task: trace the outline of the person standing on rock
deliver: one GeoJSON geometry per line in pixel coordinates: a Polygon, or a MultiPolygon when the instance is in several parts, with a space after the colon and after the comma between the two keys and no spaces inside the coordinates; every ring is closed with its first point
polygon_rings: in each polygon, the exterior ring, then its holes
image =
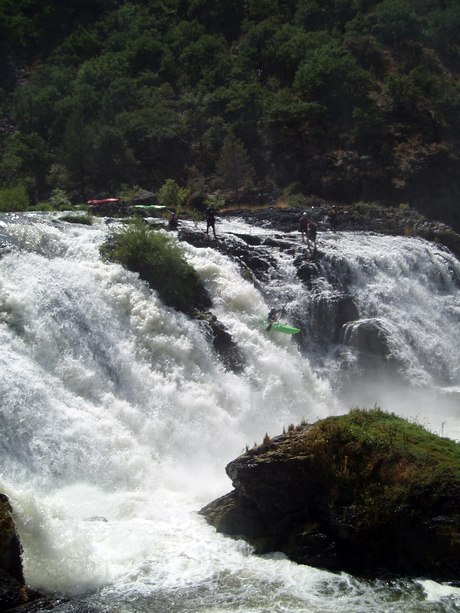
{"type": "Polygon", "coordinates": [[[337,212],[335,207],[333,207],[329,210],[328,215],[329,219],[330,227],[332,231],[335,231],[337,222],[337,212]]]}
{"type": "Polygon", "coordinates": [[[308,213],[304,212],[301,217],[299,221],[299,230],[301,233],[302,238],[302,242],[305,242],[305,235],[307,235],[308,223],[308,219],[307,214],[308,213]]]}
{"type": "Polygon", "coordinates": [[[311,218],[310,218],[307,229],[307,246],[309,250],[310,251],[311,251],[310,244],[310,242],[312,242],[314,247],[314,254],[317,250],[316,240],[317,236],[317,227],[315,221],[311,218]]]}
{"type": "Polygon", "coordinates": [[[205,210],[207,225],[206,233],[209,237],[209,229],[212,228],[213,232],[214,238],[216,238],[215,223],[215,216],[217,212],[213,204],[205,210]]]}

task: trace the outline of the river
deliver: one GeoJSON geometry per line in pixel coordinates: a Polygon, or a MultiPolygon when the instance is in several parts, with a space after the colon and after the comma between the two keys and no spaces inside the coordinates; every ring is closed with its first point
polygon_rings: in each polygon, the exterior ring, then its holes
{"type": "MultiPolygon", "coordinates": [[[[0,490],[10,498],[23,547],[24,572],[28,585],[48,593],[77,599],[58,606],[58,611],[75,611],[75,603],[117,613],[201,612],[358,613],[448,613],[460,610],[460,588],[427,580],[398,578],[372,581],[293,564],[280,554],[254,556],[246,543],[219,535],[196,513],[202,506],[232,489],[224,467],[246,448],[295,424],[345,412],[352,406],[378,406],[422,423],[432,431],[459,440],[460,263],[448,250],[418,238],[381,236],[364,233],[320,232],[320,290],[326,298],[340,286],[356,301],[361,318],[377,318],[386,325],[399,367],[398,381],[368,379],[356,361],[356,352],[313,330],[314,298],[297,276],[292,252],[273,249],[270,254],[278,265],[263,286],[242,275],[238,263],[212,249],[185,245],[187,259],[196,267],[213,299],[213,312],[233,336],[246,362],[242,375],[225,370],[211,348],[202,324],[164,306],[134,273],[100,259],[99,249],[116,221],[96,218],[92,227],[60,222],[54,214],[29,213],[0,215],[0,396],[1,449],[0,490]],[[275,301],[286,304],[288,319],[303,329],[301,342],[290,336],[268,332],[259,324],[275,301]]],[[[268,237],[275,232],[232,218],[218,222],[219,236],[242,233],[268,237]]],[[[296,249],[303,249],[297,231],[286,237],[296,249]]]]}

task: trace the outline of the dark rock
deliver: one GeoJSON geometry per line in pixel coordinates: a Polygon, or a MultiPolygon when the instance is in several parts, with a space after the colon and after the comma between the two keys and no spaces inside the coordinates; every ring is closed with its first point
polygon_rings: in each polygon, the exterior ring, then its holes
{"type": "Polygon", "coordinates": [[[385,322],[379,319],[365,319],[345,323],[340,331],[339,341],[345,347],[350,347],[357,350],[357,361],[348,377],[348,385],[354,386],[355,376],[359,380],[363,375],[381,378],[387,376],[395,377],[394,381],[399,380],[401,363],[391,348],[390,341],[392,334],[385,322]]]}
{"type": "Polygon", "coordinates": [[[308,254],[297,257],[294,263],[298,268],[297,275],[302,281],[306,283],[308,287],[311,287],[311,280],[319,276],[321,272],[318,260],[313,257],[312,254],[308,254]]]}
{"type": "Polygon", "coordinates": [[[28,601],[28,597],[24,583],[19,581],[8,573],[0,569],[0,611],[7,611],[24,604],[28,601]]]}
{"type": "Polygon", "coordinates": [[[342,341],[343,329],[351,322],[359,319],[359,313],[356,304],[352,296],[345,295],[341,294],[324,296],[320,294],[313,297],[312,314],[315,328],[320,331],[322,339],[333,342],[342,341]]]}
{"type": "Polygon", "coordinates": [[[362,319],[364,320],[353,321],[343,326],[340,339],[343,344],[357,349],[362,352],[371,353],[378,356],[386,358],[392,354],[389,344],[389,339],[390,333],[386,328],[385,323],[379,319],[362,319]]]}
{"type": "Polygon", "coordinates": [[[247,234],[236,234],[235,232],[234,236],[236,236],[242,240],[249,245],[260,245],[262,244],[262,240],[260,236],[251,235],[247,234]]]}
{"type": "Polygon", "coordinates": [[[158,205],[159,203],[158,197],[155,193],[141,189],[137,192],[132,201],[132,205],[145,205],[143,206],[158,205]]]}
{"type": "Polygon", "coordinates": [[[203,508],[200,513],[206,517],[208,522],[214,526],[218,531],[231,536],[239,537],[244,536],[252,540],[265,537],[267,530],[264,520],[257,508],[244,497],[240,496],[234,491],[214,501],[203,508]]]}
{"type": "Polygon", "coordinates": [[[26,588],[23,573],[22,560],[21,556],[22,552],[22,548],[20,542],[12,517],[12,509],[7,496],[0,493],[0,611],[7,611],[19,606],[23,607],[28,602],[38,597],[38,594],[26,588]]]}
{"type": "Polygon", "coordinates": [[[223,323],[217,320],[217,318],[209,312],[202,312],[195,310],[194,318],[204,322],[209,333],[213,347],[222,362],[227,369],[239,374],[244,370],[245,360],[232,336],[226,329],[223,323]]]}
{"type": "Polygon", "coordinates": [[[181,229],[178,235],[179,240],[188,242],[188,243],[200,248],[212,248],[230,257],[241,265],[242,271],[250,270],[258,280],[264,280],[264,276],[271,268],[276,266],[276,261],[266,249],[262,252],[254,249],[259,245],[252,246],[249,242],[247,235],[242,236],[235,234],[231,234],[215,239],[208,239],[203,232],[186,229],[181,229]]]}
{"type": "Polygon", "coordinates": [[[125,217],[129,215],[129,209],[125,203],[121,201],[117,203],[111,203],[100,205],[89,206],[88,211],[93,215],[99,217],[125,217]]]}
{"type": "Polygon", "coordinates": [[[22,552],[20,542],[16,532],[12,516],[12,510],[7,496],[0,493],[0,569],[12,577],[21,584],[24,585],[24,579],[22,567],[21,552],[22,552]]]}

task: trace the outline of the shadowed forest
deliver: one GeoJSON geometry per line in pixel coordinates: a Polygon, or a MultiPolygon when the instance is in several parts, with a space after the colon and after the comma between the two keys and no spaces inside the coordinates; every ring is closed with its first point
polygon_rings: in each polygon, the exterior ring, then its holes
{"type": "Polygon", "coordinates": [[[61,190],[74,202],[128,192],[139,187],[156,192],[170,179],[188,193],[222,191],[229,201],[268,204],[283,198],[301,206],[312,196],[344,203],[363,200],[410,204],[459,228],[460,164],[460,4],[455,0],[151,0],[127,2],[116,0],[3,0],[0,9],[0,201],[38,202],[61,190]]]}

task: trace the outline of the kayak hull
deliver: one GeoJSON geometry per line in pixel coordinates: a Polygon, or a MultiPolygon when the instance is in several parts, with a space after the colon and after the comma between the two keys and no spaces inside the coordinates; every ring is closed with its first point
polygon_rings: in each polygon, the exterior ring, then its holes
{"type": "Polygon", "coordinates": [[[89,205],[101,205],[119,203],[121,199],[115,198],[108,198],[107,199],[95,200],[91,200],[87,201],[88,206],[89,205]]]}
{"type": "Polygon", "coordinates": [[[164,209],[167,208],[163,205],[134,205],[134,208],[145,209],[164,209]]]}
{"type": "MultiPolygon", "coordinates": [[[[274,331],[292,335],[300,332],[300,329],[290,326],[281,322],[272,322],[270,330],[274,331]]],[[[261,323],[267,327],[268,327],[270,323],[268,320],[265,320],[261,323]]]]}

